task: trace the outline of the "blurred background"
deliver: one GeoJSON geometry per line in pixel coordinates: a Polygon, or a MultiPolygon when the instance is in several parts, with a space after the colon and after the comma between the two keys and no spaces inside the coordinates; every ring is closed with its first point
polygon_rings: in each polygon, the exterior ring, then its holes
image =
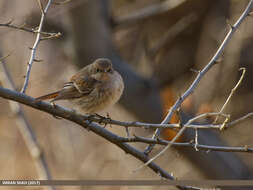
{"type": "MultiPolygon", "coordinates": [[[[76,71],[100,57],[106,57],[111,59],[115,69],[121,73],[125,82],[125,90],[120,102],[108,111],[112,119],[128,121],[160,122],[176,99],[187,89],[197,75],[193,70],[197,71],[203,68],[209,61],[221,43],[229,29],[227,21],[232,24],[237,20],[246,7],[248,0],[131,0],[73,0],[63,4],[52,4],[47,15],[43,30],[49,32],[60,32],[64,35],[60,38],[41,41],[35,57],[43,62],[34,62],[27,94],[36,97],[59,89],[76,71]]],[[[53,179],[160,179],[157,175],[147,168],[135,173],[131,172],[142,163],[100,137],[70,122],[63,120],[58,120],[49,115],[24,106],[26,115],[33,128],[46,159],[53,179]]],[[[226,108],[225,113],[231,114],[231,120],[253,111],[253,67],[252,63],[253,39],[252,31],[253,27],[253,18],[247,17],[235,34],[216,65],[207,73],[195,91],[183,104],[183,122],[200,113],[219,111],[241,75],[239,67],[246,67],[246,74],[241,85],[226,108]]],[[[253,156],[249,153],[231,153],[195,151],[195,149],[178,147],[170,150],[155,162],[179,179],[253,179],[253,156]]],[[[15,116],[11,111],[6,100],[0,100],[0,179],[37,179],[38,175],[34,165],[34,161],[29,153],[15,121],[15,116]]],[[[35,39],[35,34],[0,26],[0,52],[1,56],[12,54],[4,61],[19,91],[22,87],[30,51],[35,39]]],[[[0,0],[0,23],[5,23],[11,20],[13,25],[34,28],[38,26],[41,14],[36,0],[0,0]]],[[[253,142],[251,135],[252,119],[246,121],[230,129],[221,132],[212,130],[199,131],[199,143],[208,145],[251,146],[253,142]]],[[[153,130],[137,129],[131,129],[130,133],[148,137],[152,136],[153,130]]],[[[194,131],[189,129],[179,141],[184,142],[194,139],[194,131]]],[[[126,137],[125,128],[113,125],[109,130],[126,137]]],[[[167,130],[162,132],[163,138],[169,140],[175,135],[175,131],[167,130]]],[[[96,189],[99,187],[59,187],[56,189],[96,189]]],[[[106,189],[142,189],[142,187],[102,187],[106,189]]],[[[151,155],[158,153],[163,147],[156,146],[151,155]]],[[[71,108],[70,103],[63,101],[58,104],[71,108]]],[[[166,189],[169,187],[145,187],[145,189],[166,189]]],[[[144,150],[145,144],[136,144],[139,149],[144,150]]],[[[204,122],[212,122],[214,118],[207,118],[204,122]]],[[[171,122],[178,122],[178,118],[174,116],[171,122]]],[[[41,0],[42,4],[46,6],[47,0],[41,0]]],[[[32,189],[42,189],[40,186],[32,189]]],[[[5,86],[2,81],[1,86],[5,86]]]]}

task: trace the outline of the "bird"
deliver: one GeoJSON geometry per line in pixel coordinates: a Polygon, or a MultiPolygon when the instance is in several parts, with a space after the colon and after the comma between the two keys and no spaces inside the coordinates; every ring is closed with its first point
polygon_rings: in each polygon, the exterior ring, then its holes
{"type": "Polygon", "coordinates": [[[65,83],[61,89],[55,92],[44,95],[36,98],[35,101],[50,100],[51,104],[59,100],[68,100],[72,103],[82,112],[89,114],[96,114],[110,107],[116,103],[120,98],[123,92],[124,88],[124,84],[123,80],[121,76],[117,71],[113,69],[112,63],[110,59],[104,58],[98,58],[92,63],[82,68],[82,69],[72,76],[69,82],[65,83]]]}

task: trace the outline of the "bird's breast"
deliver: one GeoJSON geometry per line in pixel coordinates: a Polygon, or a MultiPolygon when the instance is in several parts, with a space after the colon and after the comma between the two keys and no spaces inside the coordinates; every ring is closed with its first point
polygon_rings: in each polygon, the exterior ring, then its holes
{"type": "Polygon", "coordinates": [[[98,85],[90,94],[74,100],[74,102],[80,109],[86,113],[97,113],[115,104],[120,98],[123,92],[124,86],[123,80],[119,74],[115,72],[111,77],[110,79],[104,82],[99,83],[98,85]]]}

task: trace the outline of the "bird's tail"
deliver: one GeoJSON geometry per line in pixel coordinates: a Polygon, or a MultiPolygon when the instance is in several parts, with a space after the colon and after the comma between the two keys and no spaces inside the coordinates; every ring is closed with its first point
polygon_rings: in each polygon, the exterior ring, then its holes
{"type": "Polygon", "coordinates": [[[58,91],[45,95],[41,96],[36,98],[35,101],[38,101],[50,99],[54,99],[58,96],[60,91],[58,91]]]}

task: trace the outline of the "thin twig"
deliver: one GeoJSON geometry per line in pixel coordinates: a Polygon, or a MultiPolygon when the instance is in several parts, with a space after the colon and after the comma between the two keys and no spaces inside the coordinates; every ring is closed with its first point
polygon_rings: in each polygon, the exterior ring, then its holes
{"type": "MultiPolygon", "coordinates": [[[[11,101],[9,101],[10,107],[12,111],[15,115],[15,120],[17,124],[19,130],[32,157],[35,162],[39,178],[45,180],[49,180],[51,179],[51,175],[46,160],[37,140],[37,138],[32,128],[32,127],[28,121],[22,108],[18,103],[11,101]]],[[[13,81],[5,65],[1,60],[3,60],[1,57],[0,64],[0,80],[2,84],[9,88],[13,90],[15,89],[15,86],[13,81]]],[[[47,189],[51,190],[55,190],[54,186],[47,186],[47,189]]],[[[7,57],[6,55],[5,58],[7,57]]]]}
{"type": "Polygon", "coordinates": [[[45,37],[57,38],[61,36],[62,35],[59,31],[58,33],[44,32],[42,31],[38,32],[38,30],[36,29],[25,27],[23,25],[21,26],[17,26],[10,24],[13,22],[11,21],[10,21],[6,23],[0,23],[0,27],[6,27],[19,30],[32,33],[36,34],[39,33],[41,34],[46,36],[45,37]]]}
{"type": "Polygon", "coordinates": [[[188,142],[175,142],[173,143],[170,141],[159,139],[155,139],[142,137],[138,136],[133,136],[135,137],[125,138],[123,137],[119,140],[123,142],[133,143],[137,142],[151,144],[165,145],[172,144],[173,146],[182,147],[190,147],[196,150],[196,148],[200,150],[211,151],[231,152],[242,152],[253,153],[253,148],[248,147],[248,145],[240,146],[236,147],[224,146],[204,145],[188,142]]]}
{"type": "MultiPolygon", "coordinates": [[[[238,69],[243,71],[242,72],[241,76],[239,80],[235,86],[231,91],[228,97],[220,110],[219,113],[223,113],[224,110],[230,100],[237,89],[240,85],[245,75],[246,70],[247,69],[243,68],[238,69]]],[[[217,116],[214,122],[215,124],[219,118],[219,116],[217,116]]],[[[221,129],[223,129],[222,127],[221,129]]]]}
{"type": "MultiPolygon", "coordinates": [[[[85,115],[82,117],[84,117],[88,120],[89,119],[90,121],[99,123],[104,124],[110,124],[125,127],[132,127],[150,129],[162,128],[179,129],[183,127],[180,123],[174,124],[160,124],[150,123],[136,122],[138,121],[132,122],[126,122],[115,120],[110,119],[112,118],[104,118],[102,121],[101,118],[94,117],[90,117],[85,115]]],[[[220,124],[183,124],[188,128],[195,129],[220,129],[223,124],[224,123],[220,124]]],[[[205,117],[215,116],[220,115],[228,119],[229,115],[213,112],[208,112],[210,113],[205,113],[197,116],[191,119],[190,121],[192,122],[205,117]]],[[[230,122],[225,125],[226,128],[231,127],[239,123],[252,116],[253,116],[253,112],[251,112],[235,120],[230,122]]]]}
{"type": "Polygon", "coordinates": [[[246,119],[253,116],[253,112],[251,112],[247,114],[233,121],[232,121],[225,126],[228,127],[233,126],[242,122],[246,119]]]}
{"type": "MultiPolygon", "coordinates": [[[[40,23],[38,28],[38,32],[36,38],[36,39],[32,48],[30,57],[27,68],[25,80],[24,84],[21,91],[23,93],[25,93],[26,89],[27,89],[30,76],[32,65],[34,61],[36,53],[37,48],[39,44],[41,37],[41,33],[40,33],[42,30],[46,14],[52,2],[52,0],[48,0],[48,2],[44,10],[40,11],[42,12],[40,23]]],[[[41,10],[42,6],[42,4],[40,7],[41,10]]]]}
{"type": "MultiPolygon", "coordinates": [[[[250,0],[247,6],[244,11],[240,17],[232,27],[230,27],[230,29],[219,48],[218,49],[207,65],[199,72],[197,76],[193,82],[190,86],[184,93],[180,98],[178,98],[174,105],[170,108],[169,112],[162,122],[162,124],[164,124],[169,123],[171,119],[173,114],[177,109],[190,94],[192,94],[198,85],[200,81],[203,77],[210,69],[216,62],[216,61],[219,57],[228,43],[232,37],[233,34],[238,28],[243,21],[248,15],[250,11],[251,7],[253,3],[253,0],[250,0]]],[[[159,137],[161,132],[161,129],[156,129],[155,134],[154,132],[153,138],[155,139],[159,137]]],[[[154,146],[155,145],[150,145],[145,149],[145,153],[147,154],[151,152],[154,146]]]]}
{"type": "MultiPolygon", "coordinates": [[[[165,148],[160,152],[152,158],[149,161],[135,169],[135,171],[139,170],[145,166],[146,166],[150,163],[152,162],[164,153],[171,147],[173,143],[175,143],[178,138],[182,135],[185,130],[186,130],[187,126],[188,125],[199,119],[207,116],[221,114],[219,113],[211,113],[213,114],[208,113],[204,113],[204,114],[199,115],[194,118],[191,119],[184,125],[183,126],[178,132],[175,136],[165,148]]],[[[225,118],[227,116],[223,114],[222,114],[225,118]]],[[[153,146],[156,144],[152,144],[153,146]]]]}

